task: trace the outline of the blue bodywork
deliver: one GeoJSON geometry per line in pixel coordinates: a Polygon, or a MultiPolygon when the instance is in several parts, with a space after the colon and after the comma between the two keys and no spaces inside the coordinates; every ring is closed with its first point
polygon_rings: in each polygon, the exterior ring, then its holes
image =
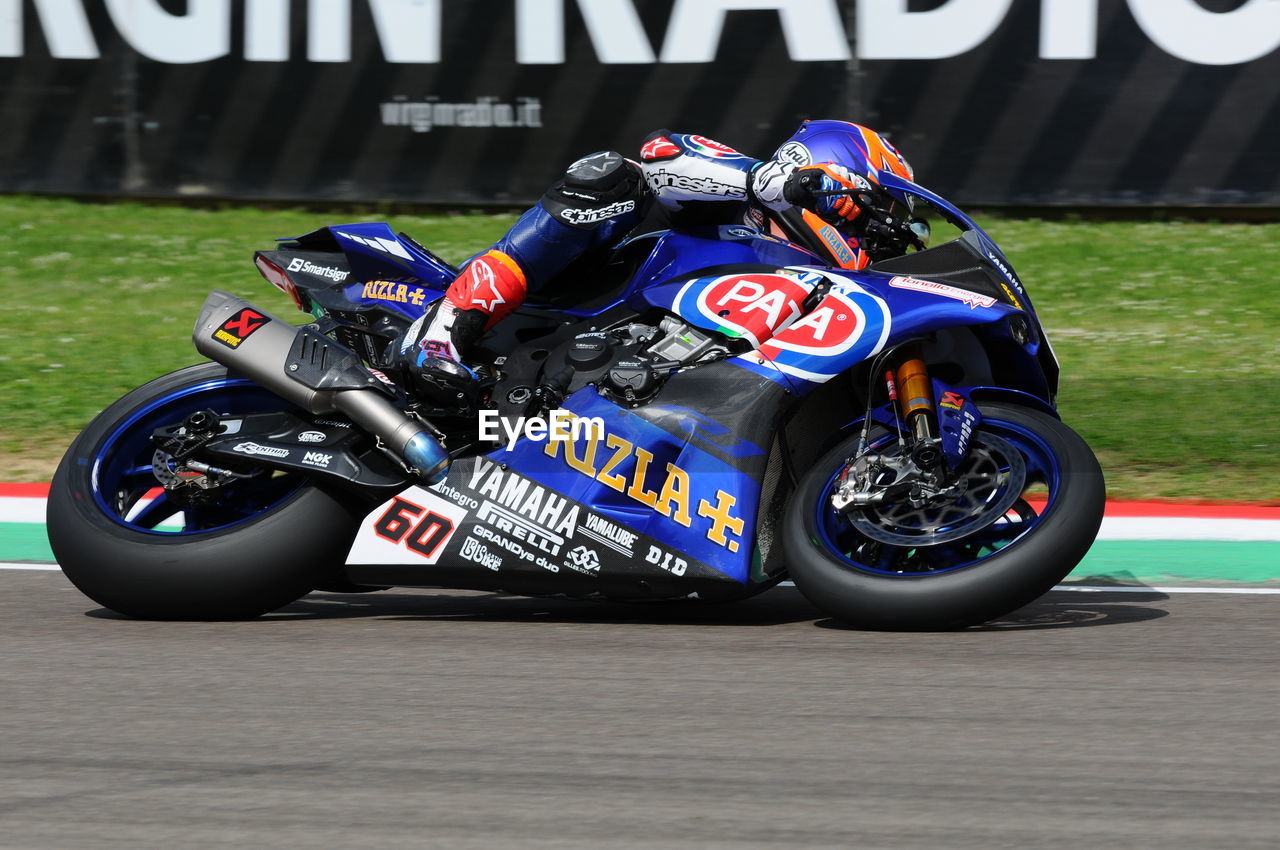
{"type": "MultiPolygon", "coordinates": [[[[705,294],[736,275],[759,274],[791,292],[769,316],[777,333],[754,350],[715,364],[723,386],[730,385],[738,425],[728,429],[710,410],[717,402],[695,388],[674,405],[666,388],[650,403],[627,410],[587,386],[570,395],[561,405],[578,417],[603,420],[604,434],[566,444],[524,440],[488,454],[488,459],[623,527],[661,543],[725,582],[748,586],[761,581],[756,531],[767,449],[785,409],[836,376],[894,346],[943,329],[964,327],[1010,356],[1012,373],[1026,379],[984,390],[935,382],[935,395],[955,402],[938,408],[944,454],[950,468],[959,463],[981,418],[972,398],[982,392],[1021,394],[1043,409],[1052,411],[1056,365],[1025,289],[994,242],[963,212],[925,188],[883,171],[880,182],[894,194],[926,199],[965,234],[966,244],[999,283],[1002,294],[980,293],[873,266],[857,271],[833,268],[807,249],[740,224],[651,233],[622,242],[617,251],[641,258],[624,286],[590,308],[545,308],[566,320],[585,319],[623,306],[636,313],[667,310],[704,329],[742,335],[718,320],[732,312],[708,309],[705,294]],[[797,304],[819,288],[821,298],[800,316],[797,304]]],[[[356,281],[341,286],[343,298],[355,307],[380,307],[415,320],[441,295],[458,270],[381,224],[336,225],[295,241],[302,246],[328,239],[343,251],[356,281]]],[[[892,406],[874,411],[873,418],[895,426],[892,406]]],[[[451,473],[449,484],[461,488],[470,470],[451,473]]]]}
{"type": "MultiPolygon", "coordinates": [[[[494,451],[489,457],[624,526],[670,544],[674,549],[738,583],[748,582],[760,485],[752,476],[696,444],[694,433],[672,434],[642,416],[611,403],[588,386],[566,399],[561,407],[583,418],[598,417],[604,422],[604,439],[587,435],[568,443],[521,440],[510,449],[494,451]]],[[[697,413],[687,410],[684,423],[697,423],[697,413]]]]}

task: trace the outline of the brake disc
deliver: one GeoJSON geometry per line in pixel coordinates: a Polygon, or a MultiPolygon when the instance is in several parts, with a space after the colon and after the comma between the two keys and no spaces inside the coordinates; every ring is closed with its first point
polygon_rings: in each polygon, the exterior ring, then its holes
{"type": "Polygon", "coordinates": [[[981,432],[975,435],[968,454],[953,475],[953,481],[961,484],[959,496],[942,504],[927,504],[917,507],[904,500],[856,507],[845,512],[846,516],[858,532],[873,540],[895,546],[918,547],[939,545],[967,537],[998,521],[1020,497],[1026,482],[1026,467],[1024,458],[1014,446],[1000,437],[981,432]]]}

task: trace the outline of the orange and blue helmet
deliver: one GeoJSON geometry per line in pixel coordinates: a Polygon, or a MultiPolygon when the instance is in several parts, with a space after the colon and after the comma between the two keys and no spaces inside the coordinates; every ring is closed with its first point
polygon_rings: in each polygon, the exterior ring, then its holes
{"type": "MultiPolygon", "coordinates": [[[[887,171],[903,179],[914,181],[914,171],[903,155],[886,139],[874,130],[854,123],[835,120],[807,120],[772,155],[775,161],[793,164],[797,167],[827,163],[835,163],[866,178],[878,186],[881,174],[887,171]]],[[[825,223],[815,216],[806,216],[808,227],[818,234],[824,245],[833,246],[842,239],[848,244],[834,248],[835,259],[842,267],[859,269],[868,264],[879,249],[865,239],[868,217],[856,213],[847,220],[825,223]]],[[[884,192],[876,203],[877,209],[887,214],[898,214],[897,205],[893,196],[884,192]]],[[[913,206],[911,196],[903,196],[908,216],[913,206]]]]}
{"type": "Polygon", "coordinates": [[[878,176],[881,171],[887,170],[907,180],[914,180],[913,169],[902,154],[883,136],[871,129],[857,124],[835,120],[808,120],[775,151],[773,159],[802,166],[828,162],[836,163],[878,182],[878,176]]]}

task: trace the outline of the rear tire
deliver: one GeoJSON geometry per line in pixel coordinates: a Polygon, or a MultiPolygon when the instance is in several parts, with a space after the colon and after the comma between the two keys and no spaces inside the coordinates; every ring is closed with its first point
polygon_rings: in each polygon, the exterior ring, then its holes
{"type": "Polygon", "coordinates": [[[828,499],[832,476],[856,450],[858,436],[846,439],[819,460],[800,480],[783,521],[788,570],[796,585],[811,602],[840,621],[861,628],[885,630],[944,630],[976,625],[1015,610],[1044,594],[1073,570],[1090,548],[1099,528],[1105,504],[1105,489],[1102,472],[1090,448],[1075,432],[1055,418],[1015,405],[989,403],[980,405],[985,427],[1007,427],[1035,435],[1037,445],[1058,472],[1055,494],[1027,531],[997,550],[970,563],[930,572],[889,572],[861,567],[831,549],[830,535],[819,532],[821,501],[828,499]]]}
{"type": "MultiPolygon", "coordinates": [[[[137,412],[165,398],[202,405],[213,391],[199,389],[227,381],[227,369],[216,364],[203,364],[171,373],[129,393],[98,416],[72,444],[53,477],[48,503],[47,522],[51,547],[66,576],[94,602],[120,613],[143,619],[182,620],[238,619],[255,617],[292,602],[340,571],[360,518],[339,499],[303,480],[297,488],[269,508],[212,530],[178,534],[163,534],[136,527],[106,511],[111,496],[94,490],[105,486],[96,473],[113,445],[126,444],[137,412]]],[[[218,390],[218,399],[235,398],[235,387],[218,390]]],[[[140,419],[138,427],[147,427],[151,420],[140,419]]]]}

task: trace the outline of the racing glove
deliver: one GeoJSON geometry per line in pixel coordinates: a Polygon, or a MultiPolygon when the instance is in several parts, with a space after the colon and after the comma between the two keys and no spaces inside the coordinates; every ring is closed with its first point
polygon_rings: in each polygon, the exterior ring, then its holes
{"type": "Polygon", "coordinates": [[[858,205],[847,195],[825,193],[844,191],[868,191],[872,189],[870,182],[863,176],[836,163],[820,163],[796,168],[786,179],[783,195],[787,203],[808,209],[829,220],[840,219],[852,221],[858,217],[861,211],[858,205]]]}

